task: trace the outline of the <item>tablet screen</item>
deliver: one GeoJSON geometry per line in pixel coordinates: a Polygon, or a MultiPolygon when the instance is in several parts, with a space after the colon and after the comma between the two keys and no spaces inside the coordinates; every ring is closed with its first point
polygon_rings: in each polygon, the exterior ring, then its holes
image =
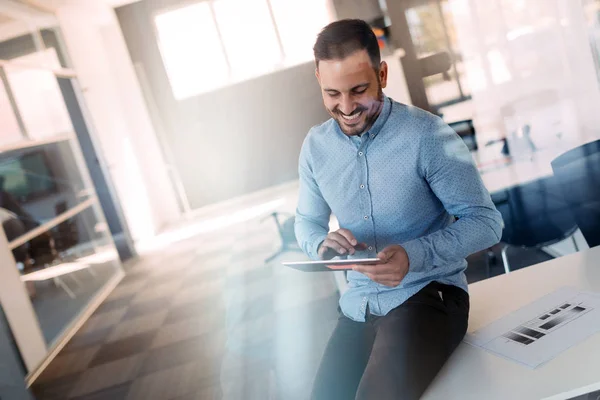
{"type": "Polygon", "coordinates": [[[308,272],[330,271],[343,270],[352,270],[353,265],[372,265],[380,263],[382,261],[377,258],[367,258],[365,259],[322,260],[318,261],[305,261],[283,262],[282,264],[289,267],[303,271],[308,272]]]}

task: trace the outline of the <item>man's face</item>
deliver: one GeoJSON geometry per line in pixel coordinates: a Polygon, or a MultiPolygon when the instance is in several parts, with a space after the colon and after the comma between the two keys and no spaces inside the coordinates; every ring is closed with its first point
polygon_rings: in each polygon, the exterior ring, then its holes
{"type": "Polygon", "coordinates": [[[382,62],[377,72],[373,67],[366,50],[358,50],[342,60],[320,60],[318,66],[316,75],[321,87],[324,104],[328,112],[337,122],[344,133],[349,136],[362,134],[372,126],[380,112],[383,100],[383,94],[382,89],[386,87],[387,77],[387,63],[382,62]]]}

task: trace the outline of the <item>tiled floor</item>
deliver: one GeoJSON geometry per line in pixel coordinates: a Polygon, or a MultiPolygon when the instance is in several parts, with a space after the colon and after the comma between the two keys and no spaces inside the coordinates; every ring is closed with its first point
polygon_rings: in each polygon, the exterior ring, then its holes
{"type": "MultiPolygon", "coordinates": [[[[265,265],[264,260],[277,248],[278,239],[273,222],[255,219],[212,234],[205,234],[174,244],[167,249],[147,254],[129,270],[125,278],[32,386],[32,390],[38,400],[63,399],[245,399],[307,399],[318,362],[337,318],[337,292],[330,274],[305,274],[281,266],[278,258],[265,265]]],[[[302,259],[301,253],[286,253],[285,259],[302,259]]]]}
{"type": "MultiPolygon", "coordinates": [[[[86,399],[137,400],[190,399],[291,400],[308,398],[315,373],[326,343],[336,322],[338,295],[330,273],[303,273],[281,266],[280,260],[305,258],[301,253],[287,253],[267,264],[263,261],[278,247],[278,237],[273,222],[256,218],[212,233],[204,233],[144,255],[113,292],[38,379],[32,389],[38,400],[86,399]]],[[[511,260],[516,268],[542,261],[547,257],[540,253],[515,250],[511,260]]],[[[481,254],[469,258],[468,278],[470,282],[485,278],[486,271],[481,254]]],[[[503,273],[501,261],[490,269],[491,275],[503,273]]],[[[289,211],[291,202],[280,207],[289,211]]]]}

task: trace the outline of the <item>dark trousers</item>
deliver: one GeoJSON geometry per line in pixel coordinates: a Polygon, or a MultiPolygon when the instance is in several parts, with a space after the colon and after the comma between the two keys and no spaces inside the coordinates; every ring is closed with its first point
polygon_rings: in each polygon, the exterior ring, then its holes
{"type": "Polygon", "coordinates": [[[357,322],[341,315],[327,346],[315,379],[312,396],[313,400],[352,400],[419,399],[466,333],[469,309],[469,296],[463,289],[433,282],[424,288],[400,306],[381,317],[367,314],[367,322],[357,322]]]}

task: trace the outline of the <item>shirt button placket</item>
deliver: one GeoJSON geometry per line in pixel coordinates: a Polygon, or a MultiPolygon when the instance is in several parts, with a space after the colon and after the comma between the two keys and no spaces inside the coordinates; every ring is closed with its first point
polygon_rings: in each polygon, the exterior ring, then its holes
{"type": "MultiPolygon", "coordinates": [[[[361,150],[358,152],[359,159],[360,157],[359,164],[361,168],[360,175],[361,180],[362,179],[366,179],[366,171],[367,167],[366,162],[366,157],[362,157],[364,156],[364,152],[365,151],[361,150]]],[[[370,208],[370,198],[369,200],[368,195],[369,194],[364,191],[363,192],[364,200],[365,200],[363,204],[369,204],[369,210],[370,208]]],[[[365,214],[363,217],[364,220],[367,221],[369,220],[369,216],[365,214]]],[[[365,189],[365,184],[360,184],[360,189],[365,189]]],[[[364,210],[367,211],[368,213],[368,210],[364,210]]]]}
{"type": "Polygon", "coordinates": [[[367,302],[368,300],[366,296],[362,298],[364,299],[363,300],[361,304],[360,310],[362,314],[366,314],[366,308],[367,302]]]}

